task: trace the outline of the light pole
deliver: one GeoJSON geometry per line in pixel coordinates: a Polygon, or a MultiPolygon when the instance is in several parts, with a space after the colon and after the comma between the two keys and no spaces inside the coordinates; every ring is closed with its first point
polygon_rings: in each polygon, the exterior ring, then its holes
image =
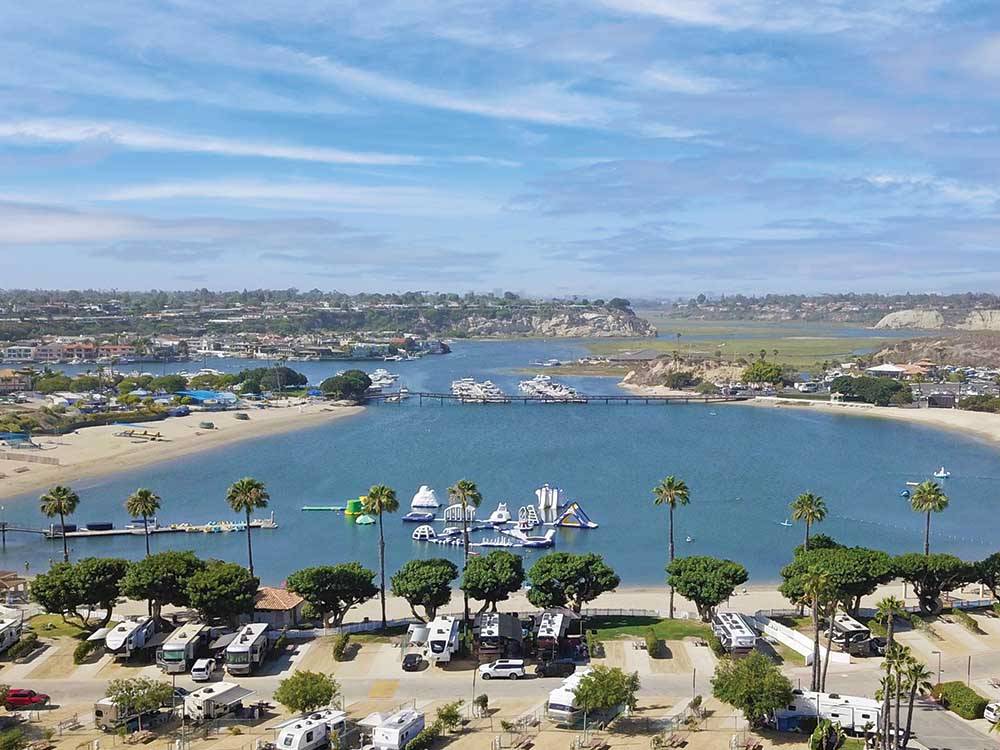
{"type": "Polygon", "coordinates": [[[941,683],[942,673],[942,666],[941,664],[942,652],[938,650],[930,652],[933,654],[936,654],[938,658],[938,667],[937,671],[938,675],[938,681],[939,685],[941,683]]]}

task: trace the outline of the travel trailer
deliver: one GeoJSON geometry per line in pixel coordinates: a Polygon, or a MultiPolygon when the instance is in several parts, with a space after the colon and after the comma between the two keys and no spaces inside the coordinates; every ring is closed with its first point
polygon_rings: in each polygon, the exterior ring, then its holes
{"type": "Polygon", "coordinates": [[[576,689],[583,677],[592,671],[589,667],[578,670],[564,680],[561,686],[551,691],[546,706],[546,712],[549,717],[559,722],[571,722],[579,716],[580,710],[576,702],[576,689]]]}
{"type": "Polygon", "coordinates": [[[264,623],[252,623],[242,627],[232,642],[225,649],[225,665],[227,673],[237,675],[247,675],[255,671],[266,659],[271,644],[268,632],[268,625],[264,623]]]}
{"type": "Polygon", "coordinates": [[[754,627],[749,618],[737,612],[718,612],[712,618],[711,628],[714,634],[726,650],[734,654],[747,654],[755,648],[757,640],[757,635],[754,627]]]}
{"type": "Polygon", "coordinates": [[[276,743],[277,750],[314,750],[338,744],[333,741],[345,737],[347,727],[346,712],[331,708],[325,708],[310,713],[306,716],[300,717],[278,724],[275,728],[278,732],[276,743]]]}
{"type": "Polygon", "coordinates": [[[8,648],[19,641],[21,637],[23,624],[21,619],[0,619],[0,653],[3,653],[8,648]]]}
{"type": "MultiPolygon", "coordinates": [[[[103,698],[95,703],[93,711],[96,728],[106,732],[114,732],[124,727],[128,731],[133,731],[137,729],[140,722],[140,716],[132,710],[123,711],[109,698],[103,698]]],[[[143,728],[157,724],[162,715],[158,708],[145,713],[141,717],[143,728]]]]}
{"type": "Polygon", "coordinates": [[[522,650],[522,628],[520,620],[515,615],[508,613],[483,613],[477,617],[476,640],[480,656],[495,656],[520,655],[522,650]]]}
{"type": "Polygon", "coordinates": [[[425,723],[424,715],[414,709],[403,709],[387,717],[373,730],[372,739],[373,747],[377,750],[403,750],[406,746],[418,733],[424,729],[425,723]]]}
{"type": "Polygon", "coordinates": [[[833,642],[846,650],[853,646],[857,646],[871,640],[871,630],[845,613],[836,613],[833,618],[833,642]]]}
{"type": "Polygon", "coordinates": [[[569,627],[569,618],[565,615],[558,612],[547,611],[542,613],[537,622],[535,633],[535,641],[536,649],[539,654],[555,654],[559,652],[561,644],[569,627]]]}
{"type": "Polygon", "coordinates": [[[242,708],[243,699],[254,694],[254,691],[243,688],[237,684],[223,681],[198,689],[185,696],[184,703],[185,716],[195,723],[212,720],[225,716],[242,708]]]}
{"type": "Polygon", "coordinates": [[[150,617],[143,618],[133,618],[122,621],[108,632],[105,639],[106,650],[113,655],[115,659],[129,659],[133,654],[144,650],[147,643],[155,633],[155,621],[150,617]]]}
{"type": "Polygon", "coordinates": [[[194,662],[207,639],[209,630],[204,624],[196,622],[189,622],[174,630],[157,651],[156,660],[161,669],[168,674],[177,674],[186,672],[190,664],[194,662]]]}
{"type": "Polygon", "coordinates": [[[786,707],[775,712],[773,718],[774,725],[780,731],[798,731],[800,722],[804,719],[827,719],[840,725],[846,733],[860,735],[878,726],[881,709],[880,702],[869,698],[841,695],[834,693],[820,693],[796,689],[792,691],[792,700],[786,707]]]}
{"type": "Polygon", "coordinates": [[[438,617],[429,624],[429,632],[425,656],[430,664],[449,662],[453,654],[458,651],[459,643],[459,620],[452,617],[438,617]]]}

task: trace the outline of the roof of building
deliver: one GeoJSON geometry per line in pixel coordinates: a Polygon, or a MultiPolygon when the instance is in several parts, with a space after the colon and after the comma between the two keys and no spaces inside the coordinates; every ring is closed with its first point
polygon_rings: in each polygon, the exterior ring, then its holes
{"type": "Polygon", "coordinates": [[[898,373],[906,372],[904,368],[894,364],[888,363],[867,368],[865,372],[875,372],[898,373]]]}
{"type": "Polygon", "coordinates": [[[302,597],[284,588],[261,586],[258,591],[255,598],[255,610],[282,611],[293,610],[305,601],[302,597]]]}

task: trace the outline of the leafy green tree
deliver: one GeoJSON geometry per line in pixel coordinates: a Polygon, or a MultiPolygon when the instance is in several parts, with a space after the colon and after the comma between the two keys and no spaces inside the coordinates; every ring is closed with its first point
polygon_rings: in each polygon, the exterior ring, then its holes
{"type": "Polygon", "coordinates": [[[987,587],[995,599],[1000,599],[1000,552],[991,555],[975,564],[975,568],[977,576],[977,581],[987,587]]]}
{"type": "Polygon", "coordinates": [[[71,391],[73,386],[72,380],[68,377],[60,373],[61,374],[55,374],[37,379],[34,384],[34,389],[39,392],[45,394],[50,394],[65,391],[71,391]]]}
{"type": "MultiPolygon", "coordinates": [[[[836,541],[833,537],[823,533],[810,534],[808,551],[823,549],[843,548],[846,546],[836,541]]],[[[792,553],[796,556],[807,550],[804,545],[797,545],[792,553]]]]}
{"type": "Polygon", "coordinates": [[[805,536],[803,548],[809,550],[810,529],[813,524],[823,521],[827,515],[827,505],[822,497],[807,492],[798,495],[790,505],[793,520],[805,522],[805,536]]]}
{"type": "Polygon", "coordinates": [[[838,601],[849,614],[856,614],[862,597],[872,594],[878,587],[892,580],[895,574],[892,560],[886,552],[859,547],[835,547],[831,548],[814,548],[798,553],[791,562],[780,571],[784,582],[779,586],[780,593],[792,602],[800,602],[804,597],[803,579],[809,570],[818,569],[827,575],[838,601]]]}
{"type": "Polygon", "coordinates": [[[617,667],[611,668],[601,665],[597,665],[581,679],[575,691],[576,703],[579,708],[588,713],[608,710],[618,706],[623,706],[633,711],[636,707],[640,683],[638,672],[627,673],[617,667]]]}
{"type": "Polygon", "coordinates": [[[379,590],[381,609],[381,618],[382,630],[386,629],[385,578],[385,546],[383,528],[383,513],[396,513],[399,508],[399,503],[394,490],[386,485],[377,485],[371,487],[363,502],[365,513],[377,515],[379,530],[379,557],[380,585],[379,590]]]}
{"type": "Polygon", "coordinates": [[[818,723],[809,740],[809,750],[837,750],[842,746],[845,741],[846,737],[843,729],[839,723],[834,723],[827,719],[823,719],[818,723]]]}
{"type": "Polygon", "coordinates": [[[943,511],[948,507],[949,499],[944,493],[940,485],[932,481],[924,481],[917,486],[911,496],[911,506],[914,511],[920,513],[925,513],[926,517],[924,540],[924,554],[929,555],[929,541],[931,513],[938,513],[943,511]]]}
{"type": "MultiPolygon", "coordinates": [[[[690,492],[685,482],[670,474],[658,484],[653,490],[655,506],[667,505],[668,511],[669,522],[668,533],[669,542],[668,547],[668,563],[672,563],[675,559],[674,520],[674,512],[676,507],[688,505],[690,500],[690,492]]],[[[669,595],[669,610],[668,617],[673,620],[674,614],[674,586],[671,584],[669,595]]]]}
{"type": "Polygon", "coordinates": [[[121,593],[121,584],[130,566],[129,560],[114,558],[102,558],[88,557],[80,560],[73,568],[73,574],[76,578],[80,593],[81,604],[88,607],[87,620],[89,620],[90,610],[101,609],[105,613],[98,627],[105,627],[111,621],[113,610],[121,593]]]}
{"type": "Polygon", "coordinates": [[[353,607],[370,599],[381,591],[374,583],[375,573],[355,562],[341,564],[310,567],[294,572],[288,576],[287,585],[288,589],[298,594],[322,614],[325,624],[327,615],[331,615],[332,623],[335,627],[341,625],[346,614],[353,607]]]}
{"type": "Polygon", "coordinates": [[[741,711],[752,727],[760,727],[769,715],[788,704],[792,698],[792,684],[762,652],[754,651],[744,658],[738,659],[727,657],[720,659],[711,682],[715,698],[741,711]]]}
{"type": "Polygon", "coordinates": [[[445,704],[438,708],[436,712],[436,723],[440,725],[443,730],[453,731],[462,726],[462,720],[461,707],[464,703],[462,699],[445,704]]]}
{"type": "Polygon", "coordinates": [[[328,397],[339,400],[360,401],[364,396],[372,381],[365,371],[353,369],[326,379],[320,385],[320,390],[328,397]]]}
{"type": "Polygon", "coordinates": [[[252,577],[254,571],[251,534],[251,512],[268,507],[269,495],[263,482],[250,477],[244,477],[234,483],[228,488],[226,500],[230,507],[235,512],[245,514],[248,556],[248,568],[252,577]]]}
{"type": "Polygon", "coordinates": [[[106,691],[106,697],[110,698],[121,714],[136,713],[139,718],[139,729],[142,729],[142,715],[158,709],[163,705],[169,704],[172,699],[173,691],[170,683],[143,677],[114,679],[109,682],[106,691]]]}
{"type": "Polygon", "coordinates": [[[764,361],[763,358],[746,366],[741,375],[741,381],[749,385],[778,384],[783,381],[783,375],[782,368],[778,364],[764,361]]]}
{"type": "Polygon", "coordinates": [[[28,744],[27,738],[21,729],[13,728],[0,732],[0,750],[23,750],[28,744]]]}
{"type": "Polygon", "coordinates": [[[695,603],[700,617],[706,622],[710,620],[717,606],[731,596],[736,587],[746,582],[749,576],[748,572],[744,566],[730,560],[714,558],[709,556],[693,556],[676,559],[667,566],[667,582],[684,597],[695,603]]]}
{"type": "Polygon", "coordinates": [[[891,403],[909,403],[912,399],[912,393],[909,388],[898,381],[891,378],[880,377],[876,378],[867,376],[856,377],[848,376],[839,376],[831,382],[831,392],[840,394],[847,400],[859,401],[880,406],[887,406],[891,403]]]}
{"type": "Polygon", "coordinates": [[[939,614],[942,608],[941,594],[955,589],[976,580],[976,570],[974,565],[967,563],[952,555],[940,553],[930,554],[909,553],[894,558],[893,565],[896,577],[902,578],[911,584],[922,611],[928,614],[939,614]]]}
{"type": "Polygon", "coordinates": [[[32,582],[30,590],[31,599],[40,605],[46,613],[60,615],[64,622],[68,622],[67,617],[72,616],[78,618],[83,625],[83,616],[78,612],[83,602],[74,565],[67,562],[54,563],[48,571],[38,574],[32,582]]]}
{"type": "Polygon", "coordinates": [[[145,541],[146,556],[150,556],[149,534],[148,519],[154,517],[160,508],[160,497],[147,488],[139,488],[128,497],[125,502],[125,507],[131,518],[142,518],[145,541]]]}
{"type": "Polygon", "coordinates": [[[133,599],[145,599],[150,601],[153,616],[159,619],[163,604],[183,607],[190,606],[187,584],[194,576],[205,568],[205,562],[199,559],[190,551],[166,551],[153,554],[130,565],[122,581],[122,594],[133,599]]]}
{"type": "Polygon", "coordinates": [[[580,612],[582,606],[606,592],[615,590],[620,583],[620,578],[605,562],[601,556],[593,553],[584,554],[560,553],[549,553],[540,558],[527,573],[531,588],[528,593],[528,599],[534,606],[542,608],[555,607],[569,607],[575,612],[580,612]]]}
{"type": "Polygon", "coordinates": [[[205,619],[235,623],[239,616],[253,611],[255,597],[259,586],[259,581],[245,568],[239,564],[219,561],[210,561],[203,569],[195,573],[187,583],[187,596],[191,606],[198,610],[205,619]]]}
{"type": "Polygon", "coordinates": [[[405,599],[409,604],[412,612],[416,618],[422,621],[429,621],[433,620],[439,607],[443,606],[449,602],[451,597],[451,585],[458,576],[458,569],[451,561],[440,558],[408,560],[391,578],[391,588],[393,595],[405,599]],[[425,618],[421,616],[416,610],[418,606],[424,608],[425,618]]]}
{"type": "MultiPolygon", "coordinates": [[[[464,559],[463,567],[467,567],[469,560],[469,550],[470,540],[469,536],[467,510],[469,506],[476,508],[482,503],[483,497],[476,484],[468,480],[462,479],[448,489],[449,498],[452,502],[460,505],[462,510],[463,547],[464,559]]],[[[469,597],[467,592],[463,592],[464,608],[464,622],[469,623],[469,597]]]]}
{"type": "Polygon", "coordinates": [[[150,390],[157,392],[174,393],[184,390],[187,386],[187,382],[185,378],[178,374],[168,374],[153,378],[149,385],[150,390]]]}
{"type": "Polygon", "coordinates": [[[525,579],[525,573],[521,556],[502,550],[494,550],[483,556],[471,558],[466,564],[462,579],[461,587],[467,596],[482,602],[480,613],[490,609],[497,611],[497,603],[508,600],[509,596],[520,589],[525,579]]]}
{"type": "Polygon", "coordinates": [[[69,562],[69,555],[67,539],[65,532],[65,518],[74,514],[80,502],[78,494],[67,486],[56,485],[40,498],[40,507],[42,514],[51,519],[58,516],[60,520],[60,526],[64,557],[64,562],[69,562]]]}
{"type": "Polygon", "coordinates": [[[340,694],[340,686],[334,678],[325,674],[300,669],[281,681],[274,693],[275,700],[293,713],[306,713],[322,707],[330,705],[334,698],[340,694]]]}

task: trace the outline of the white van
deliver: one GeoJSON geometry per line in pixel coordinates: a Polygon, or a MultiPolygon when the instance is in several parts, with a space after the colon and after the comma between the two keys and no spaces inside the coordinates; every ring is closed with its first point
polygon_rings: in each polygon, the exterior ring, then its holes
{"type": "Polygon", "coordinates": [[[190,669],[190,675],[192,680],[198,682],[210,681],[215,670],[215,660],[210,658],[204,658],[196,660],[190,669]]]}
{"type": "Polygon", "coordinates": [[[1000,703],[994,702],[988,704],[984,710],[984,718],[992,724],[996,724],[1000,719],[1000,703]]]}

